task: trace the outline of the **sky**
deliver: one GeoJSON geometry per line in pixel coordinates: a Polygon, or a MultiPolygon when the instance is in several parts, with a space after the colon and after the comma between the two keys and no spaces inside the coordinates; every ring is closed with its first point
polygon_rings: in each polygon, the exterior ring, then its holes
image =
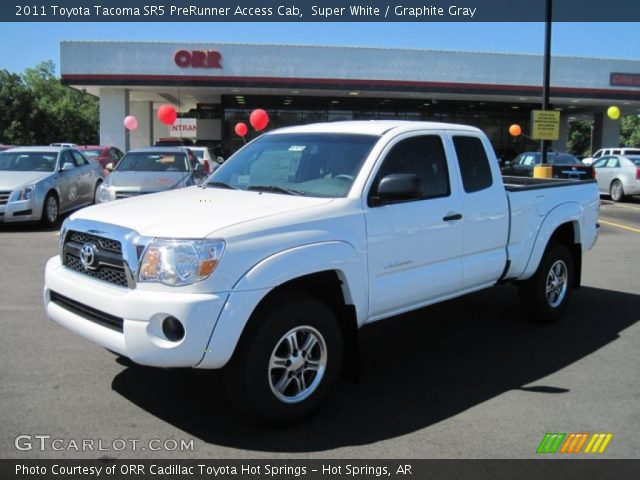
{"type": "MultiPolygon", "coordinates": [[[[0,23],[0,68],[19,73],[43,60],[52,60],[59,65],[59,45],[62,40],[138,41],[200,42],[212,43],[226,42],[313,45],[343,45],[515,53],[543,54],[544,23],[443,23],[430,22],[400,23],[195,23],[0,23]]],[[[640,23],[554,23],[552,31],[552,55],[616,58],[640,60],[640,48],[637,40],[640,23]]]]}

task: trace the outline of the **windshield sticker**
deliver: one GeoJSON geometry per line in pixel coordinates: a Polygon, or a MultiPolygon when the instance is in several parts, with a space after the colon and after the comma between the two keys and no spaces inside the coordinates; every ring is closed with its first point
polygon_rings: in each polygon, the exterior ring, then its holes
{"type": "Polygon", "coordinates": [[[302,146],[296,145],[292,145],[288,150],[292,152],[302,152],[307,147],[303,145],[302,146]]]}

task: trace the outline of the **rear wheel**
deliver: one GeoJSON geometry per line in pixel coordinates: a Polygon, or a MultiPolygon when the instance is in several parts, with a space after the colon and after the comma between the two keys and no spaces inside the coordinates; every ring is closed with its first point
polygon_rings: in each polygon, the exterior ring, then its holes
{"type": "Polygon", "coordinates": [[[615,202],[619,202],[623,201],[625,196],[623,186],[620,180],[615,179],[612,183],[610,187],[610,195],[611,199],[615,202]]]}
{"type": "Polygon", "coordinates": [[[58,200],[55,194],[50,191],[45,198],[43,208],[41,222],[48,226],[53,226],[57,223],[59,216],[59,205],[58,200]]]}
{"type": "Polygon", "coordinates": [[[574,279],[574,268],[572,256],[566,245],[558,243],[551,243],[548,247],[535,274],[529,279],[519,284],[519,293],[521,305],[524,314],[531,320],[538,323],[550,323],[559,319],[566,308],[571,296],[574,279]]]}
{"type": "Polygon", "coordinates": [[[328,392],[331,385],[337,377],[342,363],[343,340],[336,315],[324,303],[312,297],[297,295],[293,297],[281,298],[261,310],[241,339],[234,357],[225,370],[226,386],[234,404],[245,414],[260,422],[278,425],[289,424],[300,420],[317,409],[328,392]]]}

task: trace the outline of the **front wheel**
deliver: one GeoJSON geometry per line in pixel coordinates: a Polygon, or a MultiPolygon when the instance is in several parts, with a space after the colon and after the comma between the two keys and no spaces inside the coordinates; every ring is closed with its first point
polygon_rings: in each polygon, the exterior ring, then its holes
{"type": "Polygon", "coordinates": [[[232,360],[225,370],[225,377],[227,390],[233,402],[241,411],[259,422],[277,425],[291,424],[302,419],[318,408],[338,374],[342,363],[343,340],[338,320],[332,310],[319,300],[305,295],[297,295],[289,298],[282,298],[262,309],[252,321],[240,342],[232,360]]]}
{"type": "Polygon", "coordinates": [[[610,196],[613,202],[619,202],[623,201],[625,196],[623,186],[620,180],[614,180],[610,187],[610,196]]]}
{"type": "Polygon", "coordinates": [[[548,247],[535,274],[529,279],[519,284],[519,292],[521,307],[524,313],[529,319],[538,323],[550,323],[558,320],[566,308],[571,296],[574,279],[574,268],[572,256],[566,245],[558,243],[552,243],[548,247]]]}
{"type": "Polygon", "coordinates": [[[56,225],[59,217],[59,204],[56,195],[50,192],[45,198],[43,206],[42,217],[42,221],[45,225],[50,227],[56,225]]]}

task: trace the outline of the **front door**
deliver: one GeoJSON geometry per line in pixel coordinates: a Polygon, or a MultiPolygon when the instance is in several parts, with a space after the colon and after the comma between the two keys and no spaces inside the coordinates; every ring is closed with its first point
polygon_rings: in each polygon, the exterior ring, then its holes
{"type": "Polygon", "coordinates": [[[441,135],[412,133],[398,138],[389,145],[383,154],[383,161],[378,170],[369,191],[369,199],[376,194],[378,184],[383,177],[395,173],[410,173],[419,176],[423,196],[419,199],[375,206],[369,201],[365,208],[368,243],[368,259],[370,290],[370,305],[369,316],[371,321],[427,304],[432,300],[460,291],[462,284],[462,221],[459,216],[462,209],[456,183],[449,181],[452,177],[445,152],[445,144],[441,135]]]}

